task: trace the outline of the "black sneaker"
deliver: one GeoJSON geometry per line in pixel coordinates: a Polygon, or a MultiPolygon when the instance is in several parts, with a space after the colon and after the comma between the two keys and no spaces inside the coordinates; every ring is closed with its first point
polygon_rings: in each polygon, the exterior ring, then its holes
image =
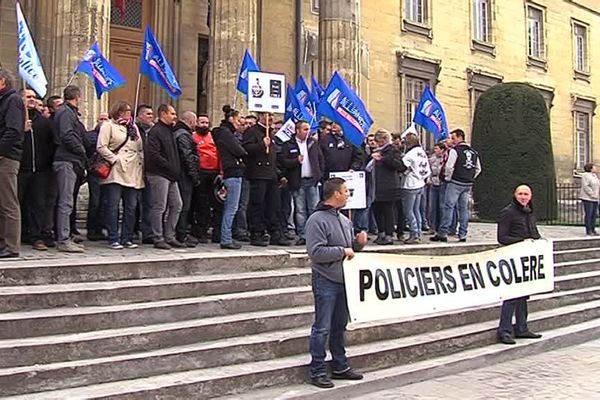
{"type": "Polygon", "coordinates": [[[174,248],[185,248],[186,246],[185,244],[181,242],[176,239],[172,239],[172,240],[167,241],[167,244],[174,248]]]}
{"type": "Polygon", "coordinates": [[[171,249],[171,246],[163,240],[162,240],[154,243],[154,247],[158,249],[169,250],[171,249]]]}
{"type": "Polygon", "coordinates": [[[443,237],[436,234],[435,236],[430,237],[430,241],[439,242],[446,242],[448,241],[447,237],[443,237]]]}
{"type": "Polygon", "coordinates": [[[500,333],[502,334],[498,334],[497,339],[499,343],[507,344],[508,345],[512,345],[516,344],[516,343],[512,336],[508,333],[500,333]]]}
{"type": "Polygon", "coordinates": [[[521,339],[538,339],[542,337],[542,335],[540,334],[535,333],[528,330],[522,333],[515,334],[515,337],[521,339]]]}
{"type": "Polygon", "coordinates": [[[233,243],[221,244],[220,243],[220,248],[223,249],[229,249],[234,250],[241,249],[242,246],[238,243],[232,242],[233,243]]]}
{"type": "Polygon", "coordinates": [[[318,377],[310,378],[310,384],[311,384],[320,388],[332,388],[335,386],[331,380],[326,376],[320,376],[318,377]]]}
{"type": "Polygon", "coordinates": [[[269,245],[269,239],[271,238],[266,238],[267,235],[254,234],[253,236],[252,234],[250,241],[250,245],[257,246],[265,247],[269,245]]]}
{"type": "Polygon", "coordinates": [[[357,372],[350,368],[346,371],[341,373],[332,372],[332,379],[345,380],[360,380],[364,379],[362,374],[357,372]]]}

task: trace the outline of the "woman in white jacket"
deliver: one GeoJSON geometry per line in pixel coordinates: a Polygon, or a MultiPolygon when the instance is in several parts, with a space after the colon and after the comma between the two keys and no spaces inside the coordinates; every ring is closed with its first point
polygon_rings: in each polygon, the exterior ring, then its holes
{"type": "Polygon", "coordinates": [[[584,219],[586,230],[586,235],[597,235],[595,228],[595,224],[597,216],[600,197],[600,181],[596,173],[596,167],[591,163],[589,163],[584,166],[584,172],[581,176],[582,182],[580,194],[579,198],[582,200],[584,211],[584,219]]]}
{"type": "Polygon", "coordinates": [[[414,244],[420,242],[422,221],[421,220],[420,205],[424,190],[426,180],[431,175],[431,171],[427,155],[420,145],[419,140],[415,134],[408,134],[405,139],[406,152],[403,158],[403,162],[407,168],[402,187],[402,204],[405,215],[409,224],[410,236],[403,242],[406,244],[414,244]]]}

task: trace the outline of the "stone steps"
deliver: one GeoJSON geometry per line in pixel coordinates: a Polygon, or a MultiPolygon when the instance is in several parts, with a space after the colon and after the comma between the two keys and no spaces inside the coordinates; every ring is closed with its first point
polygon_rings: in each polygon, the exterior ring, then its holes
{"type": "Polygon", "coordinates": [[[369,372],[362,381],[335,381],[335,388],[326,390],[317,388],[311,385],[300,384],[253,390],[242,394],[218,397],[219,400],[262,400],[266,399],[289,400],[345,400],[360,396],[364,396],[379,391],[459,373],[537,354],[583,343],[600,337],[600,318],[565,327],[544,331],[542,339],[529,341],[523,340],[512,346],[508,346],[500,344],[471,349],[448,355],[369,372]]]}
{"type": "Polygon", "coordinates": [[[271,289],[188,298],[174,299],[137,303],[102,306],[73,307],[40,309],[31,311],[22,311],[0,314],[0,339],[20,338],[99,330],[165,323],[256,311],[312,305],[313,298],[310,286],[294,287],[271,289]]]}
{"type": "MultiPolygon", "coordinates": [[[[269,360],[198,369],[139,378],[38,393],[29,393],[13,398],[35,400],[39,399],[78,398],[144,399],[153,398],[209,398],[277,385],[287,385],[301,383],[306,379],[308,355],[302,354],[269,360]]],[[[375,370],[413,363],[429,358],[445,356],[478,347],[494,344],[497,321],[487,321],[410,336],[349,346],[348,351],[349,359],[353,366],[365,371],[375,370]]],[[[544,331],[600,319],[600,300],[531,313],[529,318],[532,329],[544,331]]],[[[10,389],[2,384],[2,388],[6,396],[10,389]]]]}
{"type": "MultiPolygon", "coordinates": [[[[260,332],[253,335],[237,336],[226,339],[212,336],[189,335],[195,338],[202,337],[202,342],[194,342],[184,346],[164,347],[169,345],[165,340],[157,339],[162,345],[160,349],[92,358],[92,351],[105,356],[108,350],[98,343],[99,336],[118,335],[122,347],[131,351],[138,347],[137,342],[148,342],[152,340],[129,335],[125,332],[98,332],[92,335],[40,338],[34,342],[52,342],[54,346],[47,348],[33,346],[29,348],[17,348],[13,357],[7,356],[15,362],[16,356],[21,360],[34,357],[52,360],[50,356],[44,357],[44,351],[52,351],[55,362],[42,365],[0,368],[0,395],[18,393],[19,388],[30,391],[52,389],[74,386],[83,381],[89,384],[142,377],[154,374],[272,359],[306,352],[312,317],[312,307],[305,307],[296,311],[306,314],[306,323],[298,328],[260,332]],[[72,361],[75,355],[68,352],[75,346],[86,354],[86,358],[72,361]],[[87,351],[84,344],[77,345],[74,341],[64,343],[68,339],[81,341],[89,339],[87,351]],[[62,350],[60,358],[56,353],[62,350]]],[[[486,307],[468,309],[457,312],[440,313],[419,318],[357,325],[348,335],[348,344],[353,345],[363,344],[373,341],[384,341],[412,335],[419,332],[447,329],[480,321],[494,321],[499,314],[499,305],[491,305],[486,307]]],[[[558,307],[564,307],[582,302],[592,302],[600,300],[600,286],[567,292],[551,293],[533,297],[529,304],[531,311],[536,312],[558,307]]],[[[236,332],[250,332],[247,326],[232,328],[236,332]]],[[[9,341],[0,341],[0,349],[14,345],[9,341]]],[[[163,326],[146,329],[147,335],[155,332],[163,326]]]]}
{"type": "MultiPolygon", "coordinates": [[[[307,255],[301,248],[292,248],[290,252],[269,249],[263,252],[177,253],[155,257],[103,257],[96,260],[85,259],[17,262],[0,266],[0,364],[0,396],[21,395],[26,399],[47,398],[61,399],[92,398],[138,399],[157,398],[207,398],[264,387],[295,384],[305,381],[309,330],[313,319],[313,304],[307,255]]],[[[349,352],[356,367],[379,369],[450,354],[492,344],[499,311],[498,304],[415,318],[356,325],[348,333],[349,352]]],[[[545,330],[600,317],[600,238],[554,241],[556,283],[554,292],[533,296],[530,301],[532,329],[545,330]]],[[[449,243],[438,246],[375,246],[366,248],[368,252],[392,252],[404,254],[462,254],[496,248],[496,244],[449,243]]]]}
{"type": "Polygon", "coordinates": [[[8,312],[38,308],[43,308],[98,305],[109,305],[189,297],[193,297],[200,293],[207,295],[221,294],[275,288],[310,285],[311,271],[306,268],[286,268],[264,272],[250,272],[233,274],[185,276],[168,278],[139,279],[99,282],[84,282],[64,284],[20,286],[10,286],[0,287],[0,310],[8,312]]]}

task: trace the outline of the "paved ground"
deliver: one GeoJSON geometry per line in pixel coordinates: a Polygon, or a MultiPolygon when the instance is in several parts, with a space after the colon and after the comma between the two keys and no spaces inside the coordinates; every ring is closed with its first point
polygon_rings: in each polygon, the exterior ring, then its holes
{"type": "Polygon", "coordinates": [[[580,345],[544,353],[484,368],[378,392],[354,398],[360,400],[390,400],[395,399],[414,400],[480,400],[498,399],[515,400],[535,400],[600,399],[600,339],[580,345]]]}
{"type": "MultiPolygon", "coordinates": [[[[231,255],[231,251],[220,250],[218,244],[212,244],[200,245],[192,249],[158,250],[149,245],[143,245],[133,250],[111,250],[106,243],[84,241],[87,251],[83,254],[74,254],[60,253],[53,249],[42,252],[33,250],[29,245],[22,245],[21,260],[37,260],[50,259],[54,260],[67,259],[75,259],[79,260],[83,257],[127,257],[131,256],[142,257],[163,257],[168,254],[179,255],[197,253],[206,253],[217,254],[225,252],[231,255]]],[[[496,242],[496,225],[487,223],[472,223],[469,227],[468,241],[472,243],[496,242]]],[[[583,237],[585,231],[583,227],[563,226],[545,226],[541,225],[540,230],[542,235],[547,238],[562,238],[583,237]]],[[[257,252],[264,254],[265,248],[256,247],[246,244],[239,252],[247,256],[249,252],[257,252]]],[[[283,247],[271,246],[267,249],[292,250],[296,252],[301,251],[303,247],[283,247]]],[[[433,244],[428,240],[428,236],[424,236],[422,245],[433,244]]],[[[450,237],[450,242],[454,241],[450,237]]]]}

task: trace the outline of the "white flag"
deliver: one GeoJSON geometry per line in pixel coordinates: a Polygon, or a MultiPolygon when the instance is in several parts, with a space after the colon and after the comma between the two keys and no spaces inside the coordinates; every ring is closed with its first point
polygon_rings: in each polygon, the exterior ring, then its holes
{"type": "Polygon", "coordinates": [[[288,119],[277,132],[275,136],[280,139],[282,143],[289,141],[294,134],[295,132],[295,125],[292,119],[288,119]]]}
{"type": "Polygon", "coordinates": [[[44,97],[47,91],[47,81],[40,61],[28,27],[22,12],[19,2],[16,2],[18,34],[18,61],[19,75],[39,96],[44,97]]]}

